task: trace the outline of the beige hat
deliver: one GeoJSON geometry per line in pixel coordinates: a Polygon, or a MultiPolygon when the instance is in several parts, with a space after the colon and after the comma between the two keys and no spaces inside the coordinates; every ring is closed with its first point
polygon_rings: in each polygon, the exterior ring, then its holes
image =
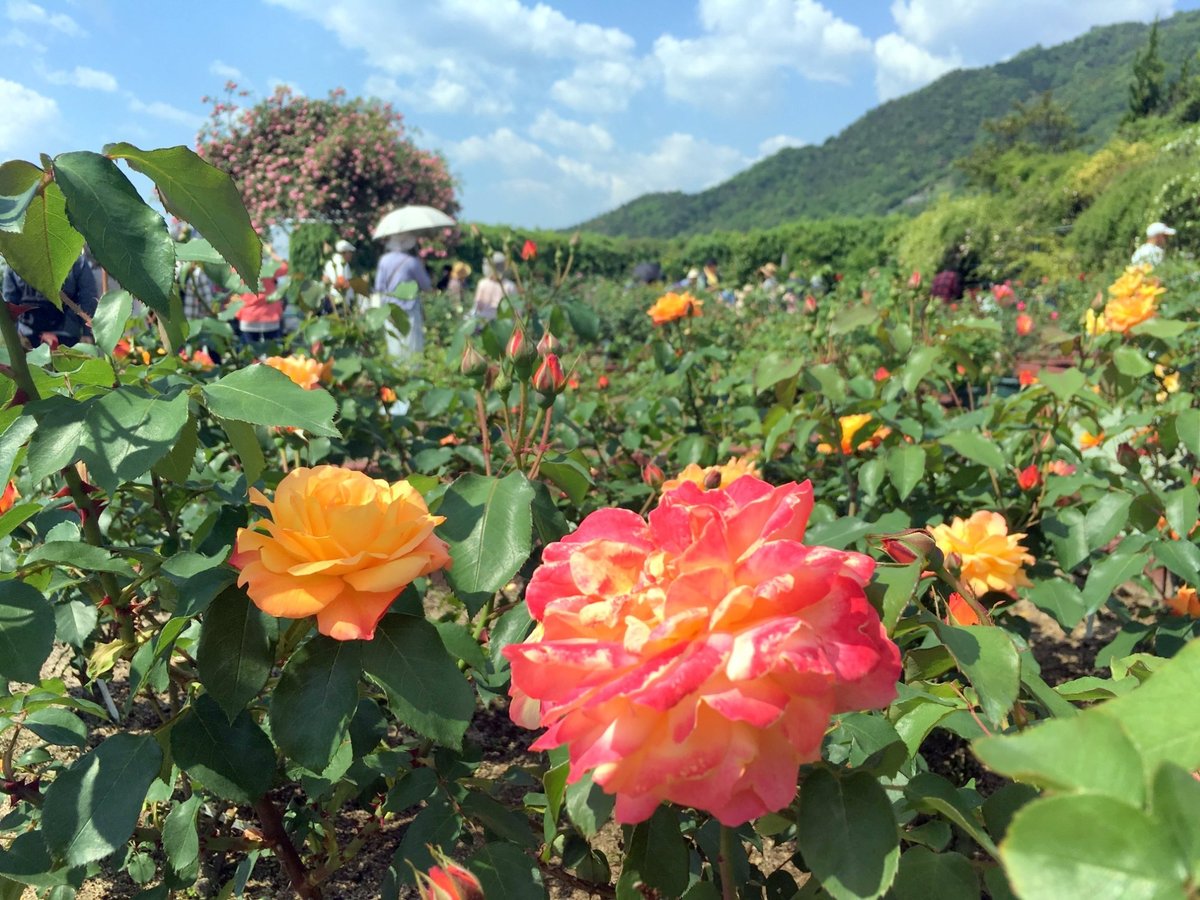
{"type": "Polygon", "coordinates": [[[772,262],[768,262],[759,268],[758,272],[767,277],[773,277],[778,271],[778,266],[772,262]]]}
{"type": "Polygon", "coordinates": [[[355,251],[355,245],[344,239],[339,239],[335,245],[335,251],[340,253],[345,252],[349,252],[351,253],[355,251]]]}
{"type": "Polygon", "coordinates": [[[700,274],[700,270],[694,266],[693,268],[689,269],[686,276],[687,280],[695,280],[699,278],[700,274]]]}

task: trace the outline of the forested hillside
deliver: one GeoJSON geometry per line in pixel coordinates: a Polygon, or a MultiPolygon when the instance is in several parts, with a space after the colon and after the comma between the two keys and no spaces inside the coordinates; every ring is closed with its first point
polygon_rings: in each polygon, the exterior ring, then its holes
{"type": "MultiPolygon", "coordinates": [[[[1133,58],[1146,42],[1150,26],[1130,23],[1098,28],[1073,41],[1050,48],[1034,47],[1003,63],[980,69],[954,71],[920,90],[877,107],[821,146],[785,149],[711,189],[692,195],[675,192],[646,195],[579,226],[603,234],[660,237],[766,227],[801,218],[874,214],[920,209],[942,188],[953,186],[957,177],[951,163],[965,155],[980,134],[983,121],[1004,115],[1015,102],[1049,90],[1080,126],[1084,146],[1096,148],[1113,134],[1128,106],[1128,86],[1133,58]]],[[[1159,49],[1170,79],[1200,47],[1200,12],[1181,13],[1159,24],[1159,49]]]]}

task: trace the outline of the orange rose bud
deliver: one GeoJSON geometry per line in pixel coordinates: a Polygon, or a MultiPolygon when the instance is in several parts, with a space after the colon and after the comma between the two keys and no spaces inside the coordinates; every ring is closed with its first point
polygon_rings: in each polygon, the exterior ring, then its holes
{"type": "Polygon", "coordinates": [[[959,592],[952,592],[948,599],[948,612],[947,623],[965,626],[979,625],[981,622],[977,613],[959,592]]]}
{"type": "Polygon", "coordinates": [[[597,385],[600,390],[607,390],[610,384],[608,377],[605,375],[600,375],[597,381],[597,385]]]}
{"type": "Polygon", "coordinates": [[[473,873],[449,859],[439,852],[434,851],[434,859],[437,864],[429,869],[427,873],[416,873],[418,900],[485,900],[482,885],[473,873]]]}
{"type": "Polygon", "coordinates": [[[537,344],[537,350],[540,356],[545,356],[551,353],[558,353],[561,348],[561,342],[548,330],[546,330],[537,344]]]}
{"type": "Polygon", "coordinates": [[[533,385],[534,389],[551,400],[562,391],[566,384],[566,378],[557,355],[548,352],[533,377],[533,385]]]}
{"type": "Polygon", "coordinates": [[[1018,335],[1023,336],[1027,336],[1033,331],[1034,323],[1032,317],[1024,313],[1020,313],[1016,318],[1016,330],[1018,335]]]}
{"type": "Polygon", "coordinates": [[[394,390],[387,386],[382,386],[380,390],[380,398],[383,403],[391,404],[396,402],[397,396],[394,390]]]}
{"type": "Polygon", "coordinates": [[[14,482],[10,480],[6,486],[0,498],[0,514],[6,513],[11,510],[20,495],[14,482]]]}
{"type": "Polygon", "coordinates": [[[922,280],[922,276],[919,270],[914,270],[908,281],[908,286],[913,289],[916,289],[920,287],[922,280]]]}
{"type": "Polygon", "coordinates": [[[1032,464],[1017,473],[1017,478],[1018,484],[1021,489],[1027,491],[1037,487],[1041,481],[1041,475],[1037,466],[1032,464]]]}
{"type": "Polygon", "coordinates": [[[468,341],[463,353],[460,364],[460,370],[463,375],[473,378],[478,378],[486,373],[488,366],[486,358],[476,350],[472,344],[468,341]]]}

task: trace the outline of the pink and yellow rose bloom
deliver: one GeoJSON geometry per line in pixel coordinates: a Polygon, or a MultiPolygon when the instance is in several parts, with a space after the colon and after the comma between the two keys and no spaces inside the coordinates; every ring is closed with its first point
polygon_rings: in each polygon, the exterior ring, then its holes
{"type": "Polygon", "coordinates": [[[269,615],[287,618],[316,617],[319,632],[339,640],[372,639],[376,625],[398,594],[416,578],[447,566],[450,560],[445,543],[433,531],[444,519],[430,514],[423,498],[408,482],[388,483],[355,471],[327,465],[293,470],[279,483],[273,502],[252,488],[250,498],[268,514],[252,528],[239,530],[230,563],[241,572],[237,584],[244,586],[251,601],[269,615]]]}
{"type": "Polygon", "coordinates": [[[616,796],[616,818],[625,823],[644,821],[664,801],[705,809],[727,825],[736,825],[788,805],[795,795],[799,765],[816,760],[832,714],[884,707],[895,697],[901,659],[864,592],[875,565],[868,556],[802,543],[814,496],[809,482],[773,487],[750,475],[726,487],[706,491],[690,481],[665,494],[646,521],[630,510],[602,509],[585,518],[575,533],[547,547],[525,597],[538,627],[528,641],[504,649],[512,665],[512,716],[520,725],[547,728],[533,749],[568,748],[571,782],[590,772],[601,789],[616,796]]]}

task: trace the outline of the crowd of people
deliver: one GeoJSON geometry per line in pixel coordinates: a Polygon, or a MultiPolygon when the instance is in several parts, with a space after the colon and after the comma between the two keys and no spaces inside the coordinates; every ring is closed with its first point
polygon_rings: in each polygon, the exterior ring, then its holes
{"type": "MultiPolygon", "coordinates": [[[[388,321],[385,338],[389,354],[399,359],[420,355],[424,348],[424,297],[438,289],[467,309],[472,267],[463,260],[445,264],[435,283],[418,248],[418,236],[410,233],[386,236],[373,282],[360,279],[353,266],[357,246],[343,237],[330,247],[319,278],[324,291],[319,314],[347,314],[388,303],[397,304],[407,317],[409,326],[404,334],[388,321]]],[[[258,291],[250,291],[226,266],[218,273],[199,261],[178,262],[176,274],[185,316],[191,320],[217,316],[224,309],[233,308],[232,326],[244,344],[278,340],[299,324],[283,285],[290,267],[268,243],[265,247],[271,259],[258,291]]],[[[85,249],[67,274],[56,305],[1,261],[3,299],[16,319],[20,337],[31,347],[69,345],[91,340],[92,322],[101,295],[118,286],[85,249]]],[[[757,269],[759,282],[734,290],[723,280],[717,261],[711,257],[669,286],[676,290],[709,292],[731,305],[756,287],[779,295],[789,307],[828,291],[828,277],[820,271],[806,278],[793,271],[783,278],[778,264],[769,261],[757,269]]],[[[507,256],[498,250],[484,261],[467,315],[482,324],[495,319],[505,298],[516,298],[520,286],[511,276],[507,256]]],[[[1132,265],[1159,265],[1164,259],[1168,240],[1177,230],[1156,221],[1146,228],[1145,240],[1132,255],[1132,265]]],[[[938,272],[930,285],[931,295],[950,301],[963,295],[962,279],[956,271],[938,272]]],[[[665,280],[659,263],[642,263],[634,269],[634,282],[661,285],[665,280]]],[[[184,243],[192,236],[185,233],[177,236],[184,243]]]]}

